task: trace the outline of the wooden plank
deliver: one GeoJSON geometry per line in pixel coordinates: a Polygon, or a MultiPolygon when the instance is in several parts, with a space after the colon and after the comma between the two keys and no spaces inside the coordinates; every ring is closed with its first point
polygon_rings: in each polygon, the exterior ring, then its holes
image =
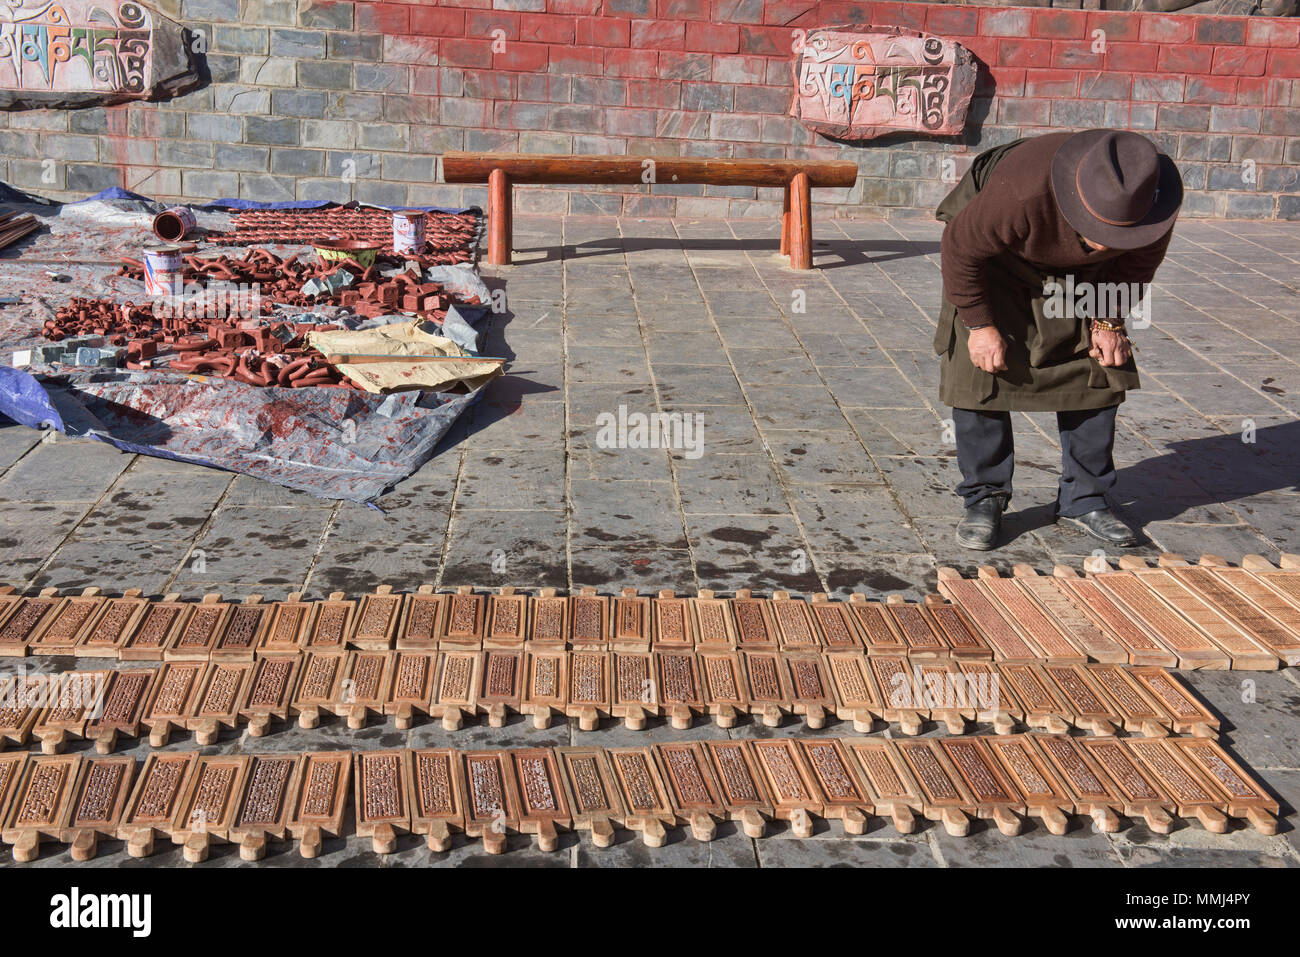
{"type": "Polygon", "coordinates": [[[565,711],[568,716],[578,718],[580,729],[586,731],[597,730],[601,718],[612,714],[612,658],[608,652],[594,651],[574,651],[568,657],[568,687],[565,711]]]}
{"type": "Polygon", "coordinates": [[[359,651],[348,655],[344,667],[342,679],[339,684],[339,694],[334,712],[345,719],[348,727],[355,730],[365,727],[370,713],[383,717],[393,677],[394,656],[386,652],[359,651]]]}
{"type": "Polygon", "coordinates": [[[589,831],[596,847],[609,847],[615,842],[614,825],[627,815],[609,758],[602,748],[562,747],[556,749],[574,828],[589,831]]]}
{"type": "Polygon", "coordinates": [[[731,820],[739,821],[746,836],[752,838],[762,837],[766,832],[766,822],[774,816],[773,802],[762,780],[761,773],[751,750],[743,740],[702,741],[719,788],[724,816],[731,820]]]}
{"type": "Polygon", "coordinates": [[[848,607],[855,619],[861,632],[865,646],[869,654],[879,654],[906,653],[907,644],[892,617],[888,614],[884,603],[867,601],[865,597],[859,593],[855,593],[850,596],[848,607]]]}
{"type": "Polygon", "coordinates": [[[827,651],[860,651],[863,646],[863,639],[860,631],[848,606],[844,603],[830,601],[829,596],[824,593],[813,594],[809,608],[824,642],[827,651]]]}
{"type": "Polygon", "coordinates": [[[915,691],[915,681],[910,660],[902,655],[870,655],[867,660],[876,684],[880,691],[882,703],[881,717],[886,721],[897,724],[904,735],[915,735],[922,732],[927,710],[917,698],[915,691]]]}
{"type": "MultiPolygon", "coordinates": [[[[1276,670],[1280,664],[1278,656],[1261,643],[1253,640],[1247,632],[1204,600],[1189,585],[1199,581],[1209,588],[1222,587],[1211,571],[1188,566],[1135,571],[1135,575],[1227,655],[1234,670],[1276,670]]],[[[1235,597],[1229,589],[1223,588],[1220,593],[1231,601],[1235,597]]],[[[1235,600],[1239,606],[1249,607],[1244,601],[1235,600]]]]}
{"type": "Polygon", "coordinates": [[[24,748],[30,739],[32,730],[42,711],[57,692],[57,678],[43,675],[7,676],[0,679],[0,746],[7,742],[24,748]]]}
{"type": "Polygon", "coordinates": [[[466,787],[465,833],[471,837],[481,837],[486,853],[499,854],[505,852],[508,831],[519,831],[521,824],[520,795],[507,752],[499,750],[465,751],[459,754],[466,787]]]}
{"type": "Polygon", "coordinates": [[[569,596],[569,616],[570,628],[569,637],[570,647],[576,650],[604,651],[609,647],[610,623],[610,598],[596,594],[595,588],[582,588],[578,595],[569,596]]]}
{"type": "Polygon", "coordinates": [[[456,752],[449,748],[415,749],[411,754],[412,770],[409,803],[411,810],[411,833],[425,835],[427,845],[430,850],[440,853],[450,850],[453,831],[463,831],[465,824],[465,788],[462,765],[456,752]]]}
{"type": "Polygon", "coordinates": [[[777,728],[781,723],[783,714],[793,710],[792,693],[778,654],[773,652],[741,651],[746,683],[746,694],[751,715],[760,715],[764,726],[777,728]]]}
{"type": "MultiPolygon", "coordinates": [[[[175,642],[194,608],[191,604],[176,601],[174,595],[169,595],[161,601],[145,605],[138,614],[113,643],[118,646],[118,657],[123,660],[163,661],[168,650],[175,642]],[[119,637],[123,634],[127,636],[124,641],[119,637]]],[[[106,644],[110,636],[107,631],[100,637],[106,644]]],[[[103,625],[108,621],[109,611],[99,624],[103,625]]]]}
{"type": "Polygon", "coordinates": [[[397,835],[411,831],[412,821],[410,799],[411,752],[402,750],[362,751],[354,753],[355,809],[355,832],[358,837],[370,837],[373,853],[389,854],[397,850],[397,835]]]}
{"type": "Polygon", "coordinates": [[[624,588],[619,596],[614,598],[611,616],[611,647],[616,651],[649,651],[652,642],[650,601],[648,597],[638,596],[636,588],[624,588]]]}
{"type": "Polygon", "coordinates": [[[772,796],[774,817],[789,821],[793,835],[802,838],[812,837],[813,831],[812,815],[823,815],[826,799],[798,744],[792,739],[753,740],[750,745],[768,793],[772,796]]]}
{"type": "Polygon", "coordinates": [[[613,676],[611,710],[613,717],[623,720],[625,727],[631,730],[641,730],[645,728],[648,716],[660,714],[660,702],[653,658],[649,652],[617,651],[613,653],[613,676]]]}
{"type": "Polygon", "coordinates": [[[980,818],[992,819],[1002,834],[1012,836],[1019,834],[1023,826],[1022,817],[1028,814],[1028,808],[1018,789],[990,749],[985,739],[977,737],[943,739],[940,743],[949,763],[957,772],[968,793],[973,797],[976,803],[970,812],[980,818]]]}
{"type": "Polygon", "coordinates": [[[698,742],[675,742],[653,746],[667,787],[670,803],[678,822],[688,824],[694,839],[704,842],[712,841],[716,835],[715,821],[725,818],[720,788],[702,744],[698,742]]]}
{"type": "Polygon", "coordinates": [[[901,602],[885,604],[885,611],[892,619],[897,631],[903,636],[909,658],[929,659],[948,656],[950,649],[942,634],[928,618],[923,605],[901,602]]]}
{"type": "Polygon", "coordinates": [[[100,605],[95,617],[82,632],[71,652],[79,657],[118,658],[122,646],[151,607],[149,602],[139,596],[139,589],[130,589],[123,597],[108,599],[100,605]]]}
{"type": "Polygon", "coordinates": [[[504,170],[512,184],[631,185],[642,184],[646,168],[653,168],[658,183],[780,187],[787,186],[796,175],[804,174],[809,187],[853,187],[859,171],[853,162],[825,160],[819,161],[757,159],[726,159],[671,156],[629,156],[507,153],[449,151],[442,154],[443,176],[446,183],[487,183],[492,170],[504,170]]]}
{"type": "Polygon", "coordinates": [[[181,805],[200,755],[195,752],[153,753],[146,757],[127,804],[117,836],[126,843],[127,852],[131,857],[142,858],[152,854],[155,839],[159,834],[170,837],[178,817],[185,812],[181,805]]]}
{"type": "Polygon", "coordinates": [[[300,593],[292,593],[287,601],[273,603],[269,622],[264,639],[257,649],[257,654],[301,654],[310,632],[310,621],[316,603],[300,601],[300,593]]]}
{"type": "Polygon", "coordinates": [[[355,620],[357,601],[345,600],[343,592],[333,592],[327,600],[316,602],[316,610],[310,625],[310,631],[303,650],[309,652],[342,652],[346,647],[355,620]]]}
{"type": "Polygon", "coordinates": [[[303,768],[304,756],[297,754],[270,754],[252,756],[236,814],[227,832],[229,840],[238,843],[241,860],[256,861],[264,859],[269,841],[284,841],[288,835],[289,819],[294,810],[303,768]]]}
{"type": "Polygon", "coordinates": [[[34,756],[27,762],[0,830],[0,838],[12,846],[13,859],[18,862],[30,862],[39,856],[40,844],[44,841],[59,841],[73,809],[74,786],[82,760],[81,755],[58,755],[54,756],[34,756]]]}
{"type": "Polygon", "coordinates": [[[480,680],[481,654],[474,651],[441,651],[438,660],[438,673],[431,715],[440,717],[444,729],[449,731],[460,730],[466,717],[476,715],[477,690],[480,680]]]}
{"type": "Polygon", "coordinates": [[[447,611],[442,618],[442,630],[439,637],[439,646],[456,650],[481,647],[483,643],[487,610],[487,598],[483,595],[475,594],[471,586],[461,586],[456,592],[446,597],[447,611]]]}
{"type": "Polygon", "coordinates": [[[528,596],[516,593],[511,586],[502,586],[497,594],[488,596],[487,621],[483,642],[484,646],[490,648],[522,649],[527,636],[528,596]]]}
{"type": "Polygon", "coordinates": [[[865,833],[868,819],[874,812],[874,802],[859,779],[853,762],[841,741],[834,739],[798,739],[803,757],[819,787],[823,798],[821,816],[840,820],[846,834],[857,835],[865,833]]]}
{"type": "Polygon", "coordinates": [[[953,836],[967,836],[970,826],[967,814],[972,811],[976,802],[963,785],[956,770],[947,759],[938,741],[927,739],[912,739],[894,743],[920,790],[922,812],[928,819],[942,822],[946,832],[953,836]]]}
{"type": "Polygon", "coordinates": [[[1076,602],[1074,596],[1059,578],[1038,575],[1030,566],[1016,566],[1015,583],[1036,602],[1042,611],[1089,660],[1106,663],[1129,663],[1129,653],[1120,642],[1103,631],[1076,602]]]}
{"type": "MultiPolygon", "coordinates": [[[[251,697],[256,667],[251,661],[214,661],[204,674],[192,713],[186,721],[186,727],[193,732],[197,744],[208,745],[217,743],[222,729],[237,730],[245,708],[251,697]]],[[[250,734],[256,735],[250,720],[250,734]]]]}
{"type": "Polygon", "coordinates": [[[713,650],[702,650],[696,655],[701,676],[705,705],[720,729],[735,727],[738,714],[748,711],[748,700],[744,694],[745,678],[740,656],[736,652],[713,650]]]}
{"type": "Polygon", "coordinates": [[[1052,733],[1065,733],[1068,729],[1067,716],[1070,710],[1050,681],[1038,665],[1003,662],[998,665],[1000,684],[1008,686],[1023,710],[1023,722],[1031,728],[1042,728],[1052,733]]]}
{"type": "Polygon", "coordinates": [[[1146,774],[1154,781],[1166,797],[1172,801],[1178,815],[1185,818],[1196,817],[1210,833],[1225,833],[1228,823],[1224,808],[1224,797],[1193,768],[1181,751],[1170,744],[1173,739],[1157,739],[1135,738],[1125,739],[1124,743],[1130,754],[1134,755],[1146,774]]]}
{"type": "Polygon", "coordinates": [[[988,660],[993,659],[993,651],[980,635],[963,611],[955,605],[929,604],[924,611],[942,633],[945,640],[950,647],[950,656],[961,659],[988,660]]]}
{"type": "Polygon", "coordinates": [[[57,597],[57,589],[46,589],[37,597],[21,598],[10,604],[0,623],[0,657],[25,657],[30,643],[38,636],[45,625],[51,622],[64,600],[57,597]]]}
{"type": "Polygon", "coordinates": [[[1074,803],[1067,794],[1065,787],[1042,754],[1022,735],[983,739],[985,744],[1023,800],[1026,814],[1041,818],[1050,833],[1057,836],[1064,835],[1068,829],[1068,815],[1074,812],[1074,803]]]}
{"type": "Polygon", "coordinates": [[[41,741],[42,752],[46,754],[61,753],[68,740],[84,737],[92,713],[100,713],[111,678],[111,672],[105,671],[66,672],[57,678],[57,686],[51,692],[50,703],[39,715],[32,731],[41,741]]]}
{"type": "Polygon", "coordinates": [[[0,826],[9,813],[13,797],[23,776],[28,759],[28,754],[21,752],[0,753],[0,826]]]}
{"type": "Polygon", "coordinates": [[[925,716],[934,721],[943,723],[951,734],[964,734],[968,723],[976,721],[982,703],[968,692],[968,676],[958,668],[957,662],[951,660],[919,659],[912,661],[912,669],[918,706],[925,710],[925,716]]]}
{"type": "Polygon", "coordinates": [[[974,580],[940,577],[938,583],[939,590],[950,600],[961,607],[979,629],[993,650],[995,659],[1001,661],[1032,661],[1044,657],[1036,646],[1030,644],[1024,634],[1008,619],[984,588],[984,583],[974,580]]]}
{"type": "Polygon", "coordinates": [[[89,722],[85,731],[85,737],[93,741],[97,752],[101,754],[111,753],[119,736],[130,738],[138,738],[142,719],[157,675],[157,668],[116,671],[112,673],[104,698],[103,706],[98,715],[89,722]]]}
{"type": "Polygon", "coordinates": [[[779,646],[779,635],[770,603],[767,599],[752,598],[749,589],[739,589],[729,605],[735,622],[737,644],[743,650],[776,650],[779,646]]]}
{"type": "Polygon", "coordinates": [[[389,697],[384,706],[385,713],[393,716],[397,730],[406,730],[412,726],[415,714],[429,714],[431,710],[437,659],[436,653],[427,651],[397,651],[389,697]]]}
{"type": "Polygon", "coordinates": [[[545,852],[556,851],[559,846],[557,829],[572,830],[572,815],[554,751],[549,748],[512,749],[508,753],[511,776],[518,789],[519,812],[518,827],[522,833],[536,835],[539,849],[545,852]]]}
{"type": "Polygon", "coordinates": [[[191,607],[190,611],[175,640],[166,647],[163,653],[164,660],[196,660],[207,661],[221,636],[232,609],[231,604],[220,601],[220,595],[216,593],[205,594],[200,603],[191,607]]]}
{"type": "Polygon", "coordinates": [[[694,623],[689,599],[675,596],[673,590],[662,590],[651,601],[652,634],[655,645],[694,647],[696,641],[694,623]]]}
{"type": "Polygon", "coordinates": [[[1220,722],[1198,698],[1172,673],[1164,669],[1144,667],[1132,669],[1127,673],[1171,715],[1173,730],[1179,733],[1192,734],[1199,737],[1217,737],[1220,722]]]}
{"type": "Polygon", "coordinates": [[[341,694],[342,682],[349,659],[347,652],[316,652],[305,655],[300,678],[290,703],[290,713],[297,716],[300,729],[318,728],[322,712],[330,712],[341,694]]]}
{"type": "Polygon", "coordinates": [[[303,858],[312,859],[320,855],[324,837],[341,837],[348,801],[353,763],[353,754],[347,751],[313,752],[304,755],[300,776],[301,784],[293,801],[291,814],[287,826],[291,835],[299,841],[299,852],[303,858]]]}
{"type": "Polygon", "coordinates": [[[975,708],[975,720],[991,723],[997,735],[1007,735],[1012,733],[1017,723],[1025,723],[1026,711],[1014,694],[1002,681],[999,667],[989,661],[966,659],[958,659],[957,666],[963,678],[965,691],[968,699],[975,708]]]}
{"type": "Polygon", "coordinates": [[[264,736],[273,718],[287,722],[303,659],[298,657],[267,657],[258,661],[252,673],[247,696],[239,706],[239,715],[247,720],[249,734],[254,737],[264,736]]]}
{"type": "Polygon", "coordinates": [[[859,778],[871,800],[874,815],[888,815],[899,834],[911,834],[916,828],[915,812],[920,813],[924,803],[919,786],[892,741],[881,737],[863,740],[852,740],[847,743],[848,750],[858,764],[859,778]]]}
{"type": "Polygon", "coordinates": [[[211,652],[212,659],[251,661],[265,640],[271,617],[271,606],[262,602],[262,595],[249,595],[243,604],[233,606],[226,625],[211,652]]]}
{"type": "Polygon", "coordinates": [[[1130,676],[1128,668],[1112,665],[1093,664],[1088,666],[1088,672],[1095,682],[1115,705],[1123,726],[1128,733],[1140,733],[1146,736],[1155,737],[1167,735],[1172,727],[1172,717],[1164,707],[1152,696],[1141,688],[1130,676]]]}
{"type": "Polygon", "coordinates": [[[96,857],[99,837],[115,838],[125,810],[136,768],[136,761],[132,756],[91,757],[83,762],[78,772],[66,825],[59,836],[61,842],[70,846],[70,857],[79,863],[96,857]]]}
{"type": "Polygon", "coordinates": [[[836,703],[833,689],[821,656],[817,654],[791,654],[781,655],[782,668],[792,694],[791,705],[794,713],[803,716],[806,724],[810,728],[816,730],[825,726],[827,712],[835,711],[836,703]]]}
{"type": "Polygon", "coordinates": [[[1119,829],[1118,809],[1123,803],[1114,786],[1095,759],[1073,739],[1064,735],[1026,735],[1023,739],[1031,744],[1049,764],[1069,796],[1074,813],[1090,815],[1098,832],[1113,833],[1119,829]]]}
{"type": "Polygon", "coordinates": [[[203,755],[199,757],[170,828],[170,835],[174,843],[183,845],[183,855],[186,862],[197,863],[207,860],[213,841],[227,842],[238,811],[239,798],[247,777],[250,759],[248,755],[203,755]]]}
{"type": "Polygon", "coordinates": [[[1104,591],[1093,578],[1062,578],[1061,580],[1080,608],[1094,620],[1103,631],[1116,639],[1128,653],[1129,664],[1174,667],[1178,665],[1178,656],[1104,591]]]}
{"type": "Polygon", "coordinates": [[[819,652],[824,642],[808,604],[801,599],[792,599],[786,591],[776,591],[769,604],[776,627],[781,650],[789,652],[819,652]]]}
{"type": "Polygon", "coordinates": [[[531,600],[530,605],[528,646],[543,648],[563,648],[568,640],[569,628],[569,601],[567,597],[557,596],[555,588],[543,588],[531,600]]]}
{"type": "Polygon", "coordinates": [[[553,714],[567,714],[569,680],[568,675],[569,656],[565,650],[536,650],[544,645],[527,652],[525,686],[521,709],[524,713],[532,715],[534,728],[541,730],[549,729],[553,714]]]}
{"type": "Polygon", "coordinates": [[[1136,762],[1120,739],[1108,735],[1094,738],[1077,739],[1076,744],[1092,756],[1105,771],[1109,782],[1122,801],[1118,811],[1129,817],[1142,817],[1153,832],[1163,834],[1171,833],[1173,823],[1170,813],[1173,809],[1170,801],[1136,762]]]}
{"type": "Polygon", "coordinates": [[[1246,769],[1234,759],[1214,740],[1203,738],[1181,738],[1168,740],[1200,774],[1215,785],[1225,800],[1226,813],[1234,817],[1245,817],[1261,834],[1274,835],[1277,829],[1276,817],[1280,812],[1278,802],[1270,796],[1246,769]]]}
{"type": "Polygon", "coordinates": [[[1102,573],[1096,576],[1096,580],[1115,601],[1152,632],[1158,634],[1162,643],[1178,656],[1178,667],[1192,669],[1224,670],[1230,667],[1230,657],[1219,648],[1173,608],[1161,600],[1160,596],[1132,571],[1102,573]]]}
{"type": "Polygon", "coordinates": [[[29,643],[29,653],[43,655],[71,655],[79,639],[100,611],[105,600],[99,593],[100,589],[92,586],[83,590],[82,595],[64,598],[29,643]]]}
{"type": "Polygon", "coordinates": [[[521,646],[515,650],[491,649],[483,651],[481,671],[475,705],[477,709],[486,713],[490,727],[504,727],[509,712],[520,713],[523,693],[524,677],[524,653],[521,646]]]}
{"type": "Polygon", "coordinates": [[[397,629],[402,615],[404,595],[394,594],[390,585],[378,585],[374,593],[363,596],[356,618],[355,630],[350,634],[349,643],[356,648],[365,651],[386,651],[393,648],[397,629]]]}
{"type": "Polygon", "coordinates": [[[422,585],[416,593],[408,596],[406,612],[395,643],[397,650],[432,651],[437,647],[438,637],[443,626],[442,621],[448,596],[432,593],[432,586],[422,585]]]}
{"type": "Polygon", "coordinates": [[[628,829],[640,832],[644,843],[650,847],[662,847],[666,841],[665,825],[671,826],[675,821],[675,815],[671,807],[666,785],[650,748],[646,747],[606,749],[624,813],[622,824],[628,829]]]}
{"type": "Polygon", "coordinates": [[[1113,735],[1122,718],[1117,709],[1101,689],[1094,684],[1090,674],[1084,666],[1046,663],[1041,668],[1052,683],[1054,690],[1067,709],[1066,717],[1076,727],[1088,730],[1097,735],[1113,735]]]}
{"type": "Polygon", "coordinates": [[[716,598],[712,590],[701,590],[696,597],[690,600],[693,625],[697,646],[734,647],[737,643],[736,627],[728,600],[716,598]]]}
{"type": "Polygon", "coordinates": [[[861,652],[838,651],[825,653],[824,659],[835,695],[835,712],[838,719],[852,721],[855,732],[866,733],[872,731],[877,718],[883,718],[884,705],[882,695],[877,687],[866,657],[861,652]]]}
{"type": "Polygon", "coordinates": [[[1214,574],[1247,601],[1247,607],[1238,609],[1234,607],[1227,612],[1255,637],[1262,641],[1276,653],[1290,666],[1300,665],[1300,587],[1294,599],[1288,597],[1285,591],[1271,588],[1265,576],[1252,573],[1242,568],[1215,567],[1214,574]]]}
{"type": "Polygon", "coordinates": [[[1008,620],[1012,621],[1031,641],[1031,645],[1041,650],[1045,659],[1055,662],[1068,663],[1084,663],[1088,655],[1072,641],[1068,633],[1061,628],[1044,611],[1041,605],[1022,587],[1022,583],[1015,579],[993,578],[986,577],[981,584],[1000,606],[1008,620]]]}
{"type": "Polygon", "coordinates": [[[662,706],[666,712],[674,729],[682,730],[691,727],[694,713],[705,711],[698,664],[694,653],[689,651],[658,650],[654,654],[657,683],[656,689],[662,706]]]}

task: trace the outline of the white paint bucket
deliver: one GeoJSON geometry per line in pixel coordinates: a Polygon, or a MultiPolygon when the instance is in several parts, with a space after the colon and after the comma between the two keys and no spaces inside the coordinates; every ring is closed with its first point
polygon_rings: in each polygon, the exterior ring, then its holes
{"type": "Polygon", "coordinates": [[[394,211],[393,228],[393,240],[394,250],[397,255],[417,255],[423,252],[426,240],[426,220],[424,211],[408,209],[394,211]]]}
{"type": "Polygon", "coordinates": [[[176,296],[180,293],[183,276],[183,266],[181,247],[170,245],[154,245],[144,248],[144,268],[146,291],[149,296],[156,297],[176,296]]]}

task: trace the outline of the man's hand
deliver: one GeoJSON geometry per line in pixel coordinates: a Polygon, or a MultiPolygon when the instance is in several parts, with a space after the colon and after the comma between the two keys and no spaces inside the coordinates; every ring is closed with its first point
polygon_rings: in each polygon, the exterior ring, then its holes
{"type": "Polygon", "coordinates": [[[1091,332],[1091,348],[1089,354],[1104,367],[1117,367],[1125,365],[1131,357],[1131,345],[1124,332],[1094,329],[1091,332]]]}
{"type": "Polygon", "coordinates": [[[995,326],[991,325],[969,332],[968,349],[972,364],[990,374],[1008,370],[1005,360],[1007,350],[1005,341],[995,326]]]}

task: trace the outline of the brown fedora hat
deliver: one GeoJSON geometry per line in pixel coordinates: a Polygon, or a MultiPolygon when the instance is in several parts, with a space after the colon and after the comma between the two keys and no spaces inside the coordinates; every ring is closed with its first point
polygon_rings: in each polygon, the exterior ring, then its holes
{"type": "Polygon", "coordinates": [[[1058,149],[1053,160],[1051,183],[1057,205],[1067,222],[1086,239],[1117,249],[1137,249],[1156,241],[1173,226],[1183,199],[1183,184],[1176,164],[1147,138],[1135,132],[1093,129],[1073,134],[1058,149]]]}

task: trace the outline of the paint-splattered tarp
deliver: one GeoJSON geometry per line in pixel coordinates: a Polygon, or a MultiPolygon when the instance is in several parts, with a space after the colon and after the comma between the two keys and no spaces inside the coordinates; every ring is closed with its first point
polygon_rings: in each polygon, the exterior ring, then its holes
{"type": "Polygon", "coordinates": [[[412,392],[378,396],[340,388],[281,389],[256,387],[225,379],[196,380],[171,373],[86,370],[50,375],[0,367],[0,413],[24,425],[97,439],[127,452],[153,455],[243,473],[320,497],[370,503],[426,462],[459,415],[480,399],[481,391],[460,395],[412,392]]]}

